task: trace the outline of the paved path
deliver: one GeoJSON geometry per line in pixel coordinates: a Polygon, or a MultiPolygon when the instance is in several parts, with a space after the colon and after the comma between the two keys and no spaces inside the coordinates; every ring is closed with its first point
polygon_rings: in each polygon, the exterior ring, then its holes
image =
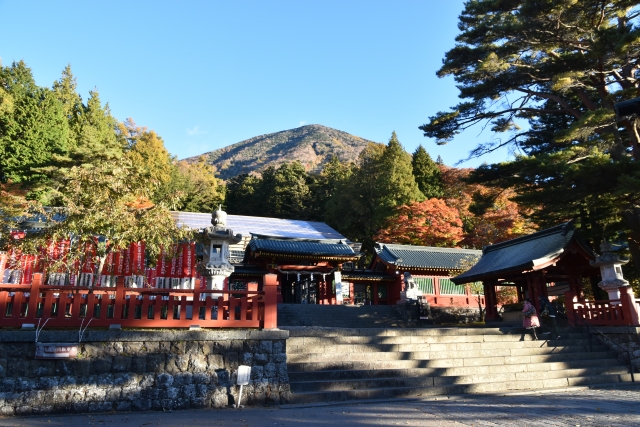
{"type": "Polygon", "coordinates": [[[261,408],[138,413],[6,418],[0,419],[0,427],[74,427],[78,426],[119,427],[212,427],[223,426],[244,427],[281,426],[290,427],[363,426],[459,427],[468,426],[569,426],[573,427],[640,426],[640,387],[629,386],[619,389],[594,389],[576,388],[550,392],[521,394],[473,395],[445,396],[421,400],[389,401],[308,407],[261,408]]]}

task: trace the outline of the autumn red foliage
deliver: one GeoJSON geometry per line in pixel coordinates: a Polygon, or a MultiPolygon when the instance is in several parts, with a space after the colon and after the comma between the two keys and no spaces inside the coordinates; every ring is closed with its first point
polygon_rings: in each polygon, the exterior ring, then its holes
{"type": "Polygon", "coordinates": [[[462,222],[456,209],[448,207],[443,200],[434,198],[421,202],[416,202],[396,208],[396,214],[387,221],[384,228],[377,233],[375,240],[379,242],[431,246],[456,246],[463,238],[462,222]]]}

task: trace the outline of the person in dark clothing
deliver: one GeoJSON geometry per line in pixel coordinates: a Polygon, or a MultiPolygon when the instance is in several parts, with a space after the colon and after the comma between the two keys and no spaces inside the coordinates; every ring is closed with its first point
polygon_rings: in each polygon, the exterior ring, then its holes
{"type": "MultiPolygon", "coordinates": [[[[555,333],[556,339],[560,339],[560,333],[557,324],[557,311],[555,307],[547,298],[543,296],[539,296],[539,299],[542,321],[545,326],[550,329],[555,333]]],[[[550,333],[549,331],[544,334],[550,333]]]]}

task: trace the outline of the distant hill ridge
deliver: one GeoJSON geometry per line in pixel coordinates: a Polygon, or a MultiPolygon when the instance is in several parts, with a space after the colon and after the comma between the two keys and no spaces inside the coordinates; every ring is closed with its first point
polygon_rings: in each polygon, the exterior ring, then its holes
{"type": "Polygon", "coordinates": [[[193,162],[203,155],[207,157],[209,163],[215,166],[221,179],[227,180],[243,173],[260,172],[269,166],[277,167],[284,162],[298,161],[304,165],[307,170],[320,170],[333,156],[337,156],[341,161],[355,161],[361,152],[368,144],[374,142],[329,127],[315,124],[303,126],[293,129],[254,137],[217,150],[184,159],[188,162],[193,162]]]}

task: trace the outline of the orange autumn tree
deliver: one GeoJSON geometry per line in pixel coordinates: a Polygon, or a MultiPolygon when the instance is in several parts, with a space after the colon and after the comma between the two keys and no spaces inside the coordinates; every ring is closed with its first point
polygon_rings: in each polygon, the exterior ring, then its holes
{"type": "Polygon", "coordinates": [[[466,179],[474,169],[461,169],[441,166],[441,173],[444,190],[445,204],[457,210],[462,221],[465,235],[460,246],[480,249],[485,246],[512,239],[535,231],[535,225],[525,218],[525,213],[519,205],[511,200],[516,194],[512,189],[500,190],[492,189],[483,185],[467,183],[466,179]]]}
{"type": "Polygon", "coordinates": [[[448,207],[442,199],[433,198],[422,202],[416,202],[395,208],[395,214],[387,220],[384,227],[378,232],[374,238],[377,242],[388,243],[447,247],[456,246],[463,238],[462,222],[456,209],[448,207]]]}

